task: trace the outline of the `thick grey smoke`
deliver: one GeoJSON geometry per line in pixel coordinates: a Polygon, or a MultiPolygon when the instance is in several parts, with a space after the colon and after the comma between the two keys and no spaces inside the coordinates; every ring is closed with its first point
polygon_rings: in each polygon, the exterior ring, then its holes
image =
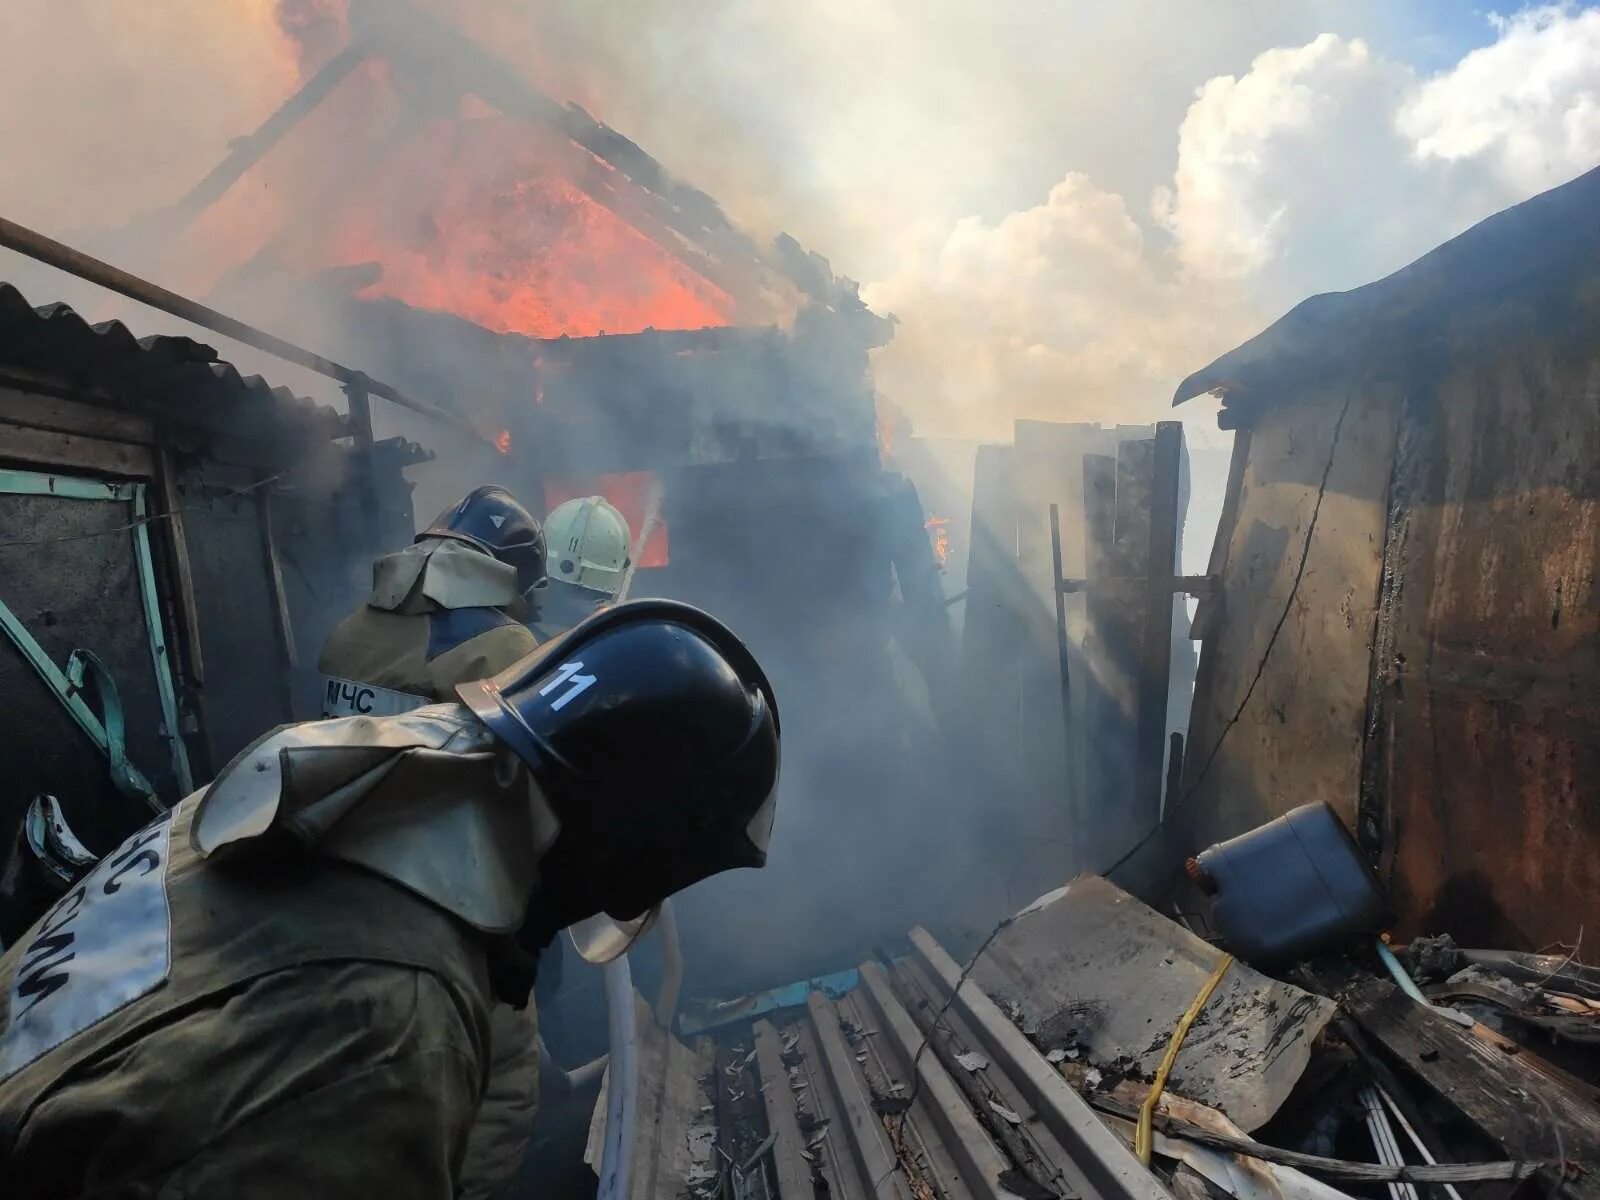
{"type": "MultiPolygon", "coordinates": [[[[763,244],[784,229],[865,284],[864,298],[900,321],[895,339],[875,356],[876,384],[921,435],[1006,440],[1017,417],[1131,423],[1161,417],[1175,381],[1311,292],[1355,285],[1394,268],[1483,215],[1594,164],[1600,145],[1600,11],[1569,6],[1529,10],[1492,26],[1445,6],[1235,4],[1184,27],[1162,11],[1118,3],[995,5],[968,0],[878,5],[825,0],[810,4],[429,0],[422,5],[500,55],[550,96],[578,102],[714,198],[763,244]]],[[[140,219],[174,201],[344,43],[343,0],[173,0],[154,6],[16,0],[0,43],[0,213],[87,246],[177,288],[207,294],[225,283],[229,307],[376,372],[405,363],[406,336],[351,320],[342,304],[314,305],[268,274],[224,279],[216,258],[290,220],[310,221],[371,180],[350,165],[396,121],[393,111],[324,113],[320,149],[277,153],[177,250],[159,250],[140,219]]],[[[786,936],[764,927],[776,888],[795,927],[903,927],[932,893],[989,877],[1005,831],[986,828],[982,781],[953,775],[933,756],[925,772],[801,770],[778,831],[800,850],[765,879],[738,880],[711,894],[746,938],[786,936]]],[[[879,766],[934,751],[915,704],[886,728],[880,694],[857,687],[860,629],[846,628],[788,686],[834,719],[824,733],[840,756],[879,766]]],[[[409,369],[415,388],[506,397],[529,345],[466,343],[409,369]]],[[[380,432],[403,432],[436,448],[441,461],[418,477],[420,518],[500,466],[484,449],[383,409],[380,432]]],[[[141,334],[195,330],[4,257],[0,267],[39,302],[64,297],[95,319],[121,315],[141,334]]],[[[1220,486],[1221,453],[1196,468],[1187,567],[1200,569],[1220,486]]],[[[205,334],[248,369],[335,403],[331,384],[205,334]]],[[[464,110],[430,93],[426,69],[402,82],[447,121],[464,110]]],[[[783,636],[771,614],[741,614],[735,593],[729,617],[767,623],[760,637],[783,636]]],[[[1199,408],[1190,441],[1220,451],[1199,408]]],[[[411,179],[382,178],[401,212],[411,179]]],[[[771,378],[740,378],[755,403],[771,378]]]]}

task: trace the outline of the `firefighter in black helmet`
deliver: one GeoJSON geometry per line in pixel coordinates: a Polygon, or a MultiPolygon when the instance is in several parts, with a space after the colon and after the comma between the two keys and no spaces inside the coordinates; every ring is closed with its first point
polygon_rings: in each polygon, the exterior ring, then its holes
{"type": "MultiPolygon", "coordinates": [[[[433,702],[454,700],[456,684],[493,674],[530,653],[539,641],[526,625],[546,584],[546,540],[539,521],[502,486],[478,487],[442,513],[405,549],[378,559],[373,566],[373,589],[365,604],[335,628],[320,656],[325,716],[396,714],[433,702]]],[[[538,1101],[537,1010],[531,1003],[518,1009],[496,1004],[490,1018],[491,1062],[488,1085],[468,1149],[459,1200],[491,1200],[507,1189],[531,1140],[538,1101]]],[[[533,973],[536,955],[496,959],[502,969],[533,973]]]]}
{"type": "Polygon", "coordinates": [[[547,585],[545,539],[539,522],[504,487],[480,486],[442,514],[407,548],[381,557],[373,565],[373,588],[364,604],[338,625],[324,647],[318,663],[324,678],[324,716],[391,715],[433,701],[452,699],[455,684],[493,674],[528,654],[538,642],[523,623],[537,607],[536,595],[547,585]]]}
{"type": "Polygon", "coordinates": [[[600,613],[490,680],[460,686],[461,700],[393,716],[345,718],[279,728],[245,751],[211,784],[108,856],[0,960],[0,1148],[8,1198],[90,1194],[439,1197],[452,1195],[483,1083],[489,1006],[494,1001],[488,963],[496,940],[549,937],[564,924],[603,912],[625,919],[706,875],[765,862],[780,762],[776,701],[757,663],[727,629],[700,611],[668,601],[639,601],[600,613]]]}

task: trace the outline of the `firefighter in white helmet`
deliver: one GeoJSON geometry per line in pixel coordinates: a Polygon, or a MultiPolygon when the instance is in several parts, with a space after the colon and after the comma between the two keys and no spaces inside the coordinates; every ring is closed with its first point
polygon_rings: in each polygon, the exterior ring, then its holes
{"type": "Polygon", "coordinates": [[[598,608],[614,600],[623,584],[629,567],[630,529],[621,512],[600,495],[567,500],[551,512],[545,522],[548,586],[539,597],[539,613],[530,626],[541,642],[569,628],[598,608]]]}

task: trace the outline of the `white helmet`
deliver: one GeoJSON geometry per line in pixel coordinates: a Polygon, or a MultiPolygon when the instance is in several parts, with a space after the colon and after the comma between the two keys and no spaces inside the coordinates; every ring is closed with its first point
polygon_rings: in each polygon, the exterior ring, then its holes
{"type": "Polygon", "coordinates": [[[547,569],[550,579],[614,595],[620,588],[629,562],[630,530],[622,513],[600,495],[565,501],[549,514],[544,524],[548,552],[547,569]]]}

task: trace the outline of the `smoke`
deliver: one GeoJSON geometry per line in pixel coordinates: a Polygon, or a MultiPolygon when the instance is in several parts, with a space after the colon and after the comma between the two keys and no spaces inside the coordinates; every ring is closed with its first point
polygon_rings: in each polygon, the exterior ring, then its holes
{"type": "Polygon", "coordinates": [[[165,0],[158,4],[108,4],[87,0],[24,0],[6,7],[4,37],[0,39],[0,147],[5,148],[6,168],[0,180],[0,212],[61,237],[72,232],[113,227],[150,208],[170,202],[217,161],[230,140],[254,129],[295,85],[299,75],[294,49],[279,30],[275,0],[165,0]]]}
{"type": "MultiPolygon", "coordinates": [[[[1312,292],[1354,286],[1390,271],[1491,212],[1591,166],[1600,155],[1600,9],[1557,5],[1486,22],[1447,4],[1234,5],[1180,22],[1146,5],[945,0],[870,5],[843,0],[784,6],[722,0],[687,7],[669,0],[425,0],[423,6],[487,47],[550,96],[580,104],[708,194],[761,243],[786,230],[864,284],[863,298],[899,321],[894,339],[874,357],[877,386],[924,436],[1007,439],[1017,417],[1128,423],[1164,417],[1175,382],[1312,292]]],[[[310,241],[338,231],[323,215],[354,198],[381,206],[415,235],[422,267],[446,239],[415,200],[434,180],[401,153],[382,171],[361,158],[391,137],[446,148],[453,193],[475,200],[471,171],[494,174],[497,155],[472,138],[495,131],[479,105],[472,135],[453,127],[470,106],[419,71],[344,97],[319,115],[314,152],[286,145],[230,191],[215,222],[180,255],[155,249],[139,220],[177,199],[345,43],[345,0],[168,0],[160,5],[14,0],[0,47],[0,213],[99,250],[181,290],[219,285],[216,253],[247,259],[291,218],[310,241]],[[350,108],[361,95],[390,97],[370,113],[350,108]]],[[[805,847],[804,862],[706,894],[760,932],[777,891],[808,895],[796,921],[852,935],[867,895],[887,928],[905,924],[928,889],[954,886],[926,869],[983,825],[981,781],[939,779],[938,759],[898,777],[874,747],[929,750],[925,721],[886,729],[879,691],[858,684],[877,648],[846,625],[813,658],[781,645],[815,615],[800,607],[750,621],[775,647],[799,709],[829,712],[821,732],[834,746],[795,774],[811,792],[787,798],[777,837],[805,847]]],[[[413,326],[398,325],[389,344],[329,310],[289,307],[261,274],[227,280],[228,306],[376,373],[397,360],[413,326]]],[[[469,398],[477,391],[534,402],[529,343],[490,344],[469,331],[417,375],[469,398]]],[[[442,451],[419,505],[423,517],[498,466],[493,451],[451,446],[441,431],[410,419],[392,426],[442,451]]],[[[28,287],[38,302],[65,296],[95,319],[121,315],[140,333],[196,332],[119,300],[53,280],[28,287]]],[[[222,342],[242,365],[337,404],[331,385],[222,342]]],[[[823,545],[795,590],[844,579],[837,545],[823,545]]],[[[742,580],[707,571],[707,604],[737,618],[742,580]]],[[[755,369],[733,381],[776,411],[772,378],[755,369]]],[[[1195,509],[1214,512],[1221,480],[1195,471],[1195,509]]],[[[1206,442],[1210,410],[1190,405],[1191,441],[1206,442]]],[[[593,385],[609,394],[639,383],[622,368],[593,385]]],[[[802,544],[816,533],[799,511],[783,535],[802,544]]],[[[989,869],[988,849],[950,868],[989,869]]],[[[807,434],[814,415],[793,413],[793,435],[807,434]]]]}
{"type": "MultiPolygon", "coordinates": [[[[898,336],[878,357],[879,386],[925,435],[1005,437],[1014,417],[1127,421],[1159,416],[1174,381],[1313,291],[1352,286],[1394,268],[1480,217],[1589,167],[1600,157],[1599,10],[1560,4],[1482,20],[1441,5],[1397,15],[1381,4],[1233,7],[1182,28],[1127,4],[1011,5],[1003,18],[970,2],[866,6],[834,0],[783,9],[718,0],[686,12],[667,0],[612,6],[569,0],[432,0],[426,4],[558,98],[580,103],[712,196],[759,239],[786,229],[864,282],[866,299],[900,318],[898,336]]],[[[0,183],[3,211],[49,231],[112,230],[176,197],[343,43],[345,0],[244,0],[121,6],[27,0],[15,7],[0,55],[0,138],[18,164],[0,183]]],[[[276,181],[286,191],[323,180],[276,181]]]]}

